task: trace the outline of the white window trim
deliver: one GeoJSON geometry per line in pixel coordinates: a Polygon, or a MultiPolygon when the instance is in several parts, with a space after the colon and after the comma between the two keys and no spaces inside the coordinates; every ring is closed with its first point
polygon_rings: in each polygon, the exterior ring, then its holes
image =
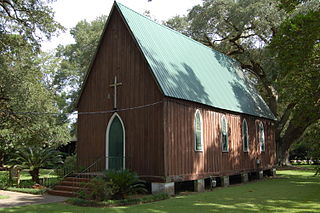
{"type": "Polygon", "coordinates": [[[249,130],[247,122],[245,118],[244,118],[242,122],[242,135],[243,147],[243,151],[245,152],[249,152],[249,130]],[[243,145],[245,145],[244,136],[244,123],[246,124],[247,132],[247,150],[245,150],[245,146],[243,145]]]}
{"type": "Polygon", "coordinates": [[[197,109],[194,115],[194,151],[199,152],[203,152],[204,148],[203,139],[203,122],[201,113],[199,109],[197,109]],[[201,142],[200,140],[201,145],[201,149],[197,150],[196,145],[196,130],[197,132],[196,127],[196,116],[198,112],[200,116],[200,120],[201,134],[201,142]]]}
{"type": "Polygon", "coordinates": [[[221,148],[222,152],[229,152],[229,142],[228,127],[228,121],[225,115],[224,114],[221,118],[220,122],[221,128],[220,126],[221,141],[220,140],[221,144],[221,148]],[[227,150],[223,150],[223,141],[222,141],[223,139],[222,134],[223,136],[222,123],[224,119],[226,124],[226,128],[227,144],[227,150]]]}
{"type": "Polygon", "coordinates": [[[264,125],[262,121],[260,121],[258,127],[258,138],[259,142],[260,152],[265,152],[266,150],[266,145],[265,132],[264,125]],[[263,142],[264,146],[264,150],[262,150],[262,142],[260,140],[260,133],[261,135],[260,129],[262,129],[263,133],[263,137],[264,135],[263,140],[264,138],[263,142]]]}
{"type": "Polygon", "coordinates": [[[106,146],[105,150],[106,150],[105,154],[106,158],[106,170],[108,170],[108,158],[109,152],[108,148],[109,144],[109,133],[111,125],[112,122],[115,117],[119,117],[117,118],[119,119],[123,129],[123,169],[125,169],[125,127],[123,122],[121,118],[118,113],[115,112],[111,117],[109,120],[106,131],[106,146]]]}

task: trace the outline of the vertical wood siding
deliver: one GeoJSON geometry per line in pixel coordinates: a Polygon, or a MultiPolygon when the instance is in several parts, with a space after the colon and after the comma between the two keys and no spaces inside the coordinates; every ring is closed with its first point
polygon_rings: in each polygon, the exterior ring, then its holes
{"type": "Polygon", "coordinates": [[[171,99],[167,99],[166,103],[165,128],[166,133],[165,142],[165,151],[167,162],[165,165],[165,174],[168,180],[190,180],[204,177],[236,174],[247,171],[252,171],[260,169],[267,169],[273,167],[275,163],[275,149],[274,130],[271,121],[247,115],[229,113],[225,111],[217,110],[198,104],[180,100],[171,99]],[[194,116],[197,109],[199,109],[201,113],[203,121],[203,134],[204,152],[198,152],[194,150],[194,116]],[[225,114],[228,125],[228,136],[229,152],[222,152],[220,132],[221,118],[225,114]],[[242,120],[247,119],[249,138],[249,152],[243,152],[242,131],[242,120]],[[265,152],[261,152],[258,140],[258,126],[259,120],[263,122],[265,130],[266,146],[265,152]],[[256,162],[259,158],[261,164],[258,166],[256,162]]]}
{"type": "MultiPolygon", "coordinates": [[[[118,11],[115,11],[111,17],[91,70],[90,74],[87,79],[78,107],[79,112],[93,112],[111,110],[113,109],[113,99],[114,89],[108,86],[114,81],[114,76],[117,76],[117,80],[123,84],[118,88],[117,103],[118,109],[129,108],[154,103],[162,100],[162,96],[145,61],[131,36],[118,11]]],[[[140,175],[153,176],[163,175],[163,105],[160,103],[155,105],[139,109],[135,109],[118,112],[124,123],[125,129],[125,138],[126,168],[136,171],[140,175]]],[[[103,114],[97,114],[79,115],[78,120],[78,140],[77,151],[79,164],[83,166],[88,166],[98,159],[106,157],[106,130],[109,120],[113,113],[107,113],[103,114]]],[[[96,169],[101,170],[106,169],[105,160],[100,160],[96,169]]]]}
{"type": "MultiPolygon", "coordinates": [[[[115,76],[122,85],[118,89],[117,104],[119,110],[163,101],[155,105],[143,108],[122,111],[118,112],[125,125],[125,149],[126,157],[125,161],[126,167],[136,172],[146,179],[157,179],[157,181],[176,181],[191,180],[211,176],[231,175],[244,171],[271,168],[275,162],[275,148],[274,131],[271,121],[250,116],[218,110],[196,103],[163,97],[150,71],[146,62],[117,10],[115,10],[111,17],[85,85],[78,107],[78,112],[99,112],[113,109],[113,88],[109,87],[115,76]],[[194,116],[197,108],[201,111],[203,123],[203,132],[204,152],[198,152],[194,151],[194,116]],[[229,152],[222,152],[220,133],[220,120],[223,114],[227,117],[228,124],[229,152]],[[266,152],[260,152],[259,148],[257,127],[259,120],[264,123],[266,142],[266,152]],[[243,152],[241,124],[244,117],[247,121],[249,134],[249,152],[243,152]],[[261,162],[260,167],[255,163],[258,158],[261,162]]],[[[104,113],[102,114],[80,114],[78,118],[78,141],[77,150],[79,165],[88,166],[98,159],[106,157],[106,128],[113,113],[104,113]]],[[[97,164],[97,170],[102,170],[106,167],[104,159],[97,164]]]]}

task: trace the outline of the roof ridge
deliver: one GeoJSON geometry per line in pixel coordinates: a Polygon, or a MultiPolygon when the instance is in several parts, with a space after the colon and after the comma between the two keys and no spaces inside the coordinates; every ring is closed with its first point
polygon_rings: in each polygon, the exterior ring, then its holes
{"type": "Polygon", "coordinates": [[[146,16],[141,14],[134,10],[116,1],[115,2],[116,4],[126,8],[127,9],[152,22],[156,24],[173,32],[190,40],[195,43],[211,50],[220,54],[224,55],[229,58],[232,59],[233,59],[225,54],[218,51],[214,49],[209,47],[198,41],[197,41],[194,39],[185,35],[185,34],[179,32],[169,27],[159,23],[153,20],[146,16]]]}

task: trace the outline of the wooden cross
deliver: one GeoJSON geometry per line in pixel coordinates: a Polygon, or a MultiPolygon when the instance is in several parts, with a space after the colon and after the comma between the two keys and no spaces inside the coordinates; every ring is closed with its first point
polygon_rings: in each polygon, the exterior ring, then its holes
{"type": "Polygon", "coordinates": [[[117,78],[115,75],[114,83],[109,85],[111,86],[109,87],[113,87],[114,89],[114,109],[118,108],[117,107],[117,86],[121,86],[123,84],[119,82],[117,82],[117,78]]]}

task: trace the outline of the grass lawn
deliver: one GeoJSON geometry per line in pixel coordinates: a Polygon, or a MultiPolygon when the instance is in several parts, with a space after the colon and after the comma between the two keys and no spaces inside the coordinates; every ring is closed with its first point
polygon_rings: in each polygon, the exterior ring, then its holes
{"type": "Polygon", "coordinates": [[[59,212],[67,213],[72,212],[87,213],[114,212],[120,213],[131,212],[150,212],[154,213],[179,212],[244,212],[320,212],[320,178],[313,176],[314,172],[311,170],[284,170],[282,171],[277,171],[278,176],[275,178],[233,186],[226,188],[218,188],[209,192],[199,193],[183,196],[177,196],[167,200],[139,205],[122,207],[108,208],[98,208],[71,206],[63,203],[59,203],[42,205],[33,205],[25,207],[20,207],[4,209],[0,208],[0,212],[23,213],[46,212],[50,213],[59,212]]]}
{"type": "MultiPolygon", "coordinates": [[[[53,171],[53,169],[40,169],[40,178],[45,178],[43,177],[50,178],[56,178],[57,176],[53,171]]],[[[25,169],[21,171],[20,176],[21,174],[20,179],[23,180],[31,180],[31,177],[27,169],[25,169]]],[[[0,176],[3,175],[8,174],[8,171],[0,171],[0,176]]]]}
{"type": "Polygon", "coordinates": [[[5,199],[9,198],[9,196],[0,195],[0,199],[5,199]]]}

